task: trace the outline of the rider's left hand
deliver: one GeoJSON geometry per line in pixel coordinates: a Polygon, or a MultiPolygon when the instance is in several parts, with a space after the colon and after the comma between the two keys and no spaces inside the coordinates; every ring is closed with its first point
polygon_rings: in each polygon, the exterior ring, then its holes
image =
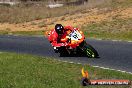
{"type": "Polygon", "coordinates": [[[61,47],[62,46],[67,46],[68,45],[67,41],[66,43],[62,43],[61,47]]]}

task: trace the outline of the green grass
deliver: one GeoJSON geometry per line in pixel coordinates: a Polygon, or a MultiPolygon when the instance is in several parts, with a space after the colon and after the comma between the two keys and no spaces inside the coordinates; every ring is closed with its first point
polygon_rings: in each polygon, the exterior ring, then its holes
{"type": "Polygon", "coordinates": [[[115,18],[111,21],[105,21],[98,23],[94,23],[83,26],[82,28],[84,32],[85,36],[90,37],[100,38],[105,39],[110,39],[125,40],[132,40],[132,25],[131,27],[132,20],[131,18],[127,19],[117,19],[115,18]]]}
{"type": "MultiPolygon", "coordinates": [[[[105,21],[98,23],[93,23],[86,25],[82,26],[81,30],[83,31],[86,37],[90,38],[94,38],[109,39],[124,40],[128,41],[131,40],[132,40],[132,25],[131,27],[132,22],[132,18],[126,19],[119,19],[115,17],[114,19],[114,16],[112,21],[105,21]]],[[[7,31],[0,31],[0,34],[3,35],[9,34],[24,35],[44,35],[44,32],[46,31],[32,31],[26,32],[28,31],[22,31],[10,32],[10,30],[5,30],[7,31]]]]}
{"type": "Polygon", "coordinates": [[[22,35],[44,35],[44,31],[28,31],[30,32],[24,31],[15,31],[17,32],[12,32],[13,34],[22,35]]]}
{"type": "Polygon", "coordinates": [[[29,35],[27,36],[31,35],[29,36],[34,35],[44,35],[44,31],[13,31],[15,32],[7,31],[0,31],[0,35],[29,35]]]}
{"type": "Polygon", "coordinates": [[[106,3],[101,4],[103,5],[98,5],[97,8],[110,8],[114,10],[115,9],[119,8],[123,8],[132,7],[131,3],[132,5],[132,0],[108,0],[110,1],[106,0],[106,3]]]}
{"type": "MultiPolygon", "coordinates": [[[[132,75],[115,71],[105,70],[99,68],[95,68],[88,65],[84,65],[72,64],[63,62],[49,58],[37,56],[28,55],[24,54],[6,53],[0,53],[0,87],[3,88],[82,88],[81,84],[80,86],[81,74],[81,68],[84,67],[86,71],[87,69],[89,72],[91,80],[92,79],[127,79],[132,80],[132,75]],[[96,72],[96,76],[95,74],[96,72]]],[[[88,88],[128,88],[128,86],[89,86],[88,88]]]]}
{"type": "Polygon", "coordinates": [[[111,6],[114,7],[122,7],[120,8],[124,7],[122,8],[127,7],[132,7],[131,3],[132,5],[132,0],[112,0],[112,2],[111,6]]]}

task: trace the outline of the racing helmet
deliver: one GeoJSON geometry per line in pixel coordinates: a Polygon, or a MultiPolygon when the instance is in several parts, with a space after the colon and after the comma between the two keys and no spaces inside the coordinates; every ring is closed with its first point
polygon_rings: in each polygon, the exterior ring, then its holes
{"type": "Polygon", "coordinates": [[[60,24],[56,24],[55,26],[55,30],[58,35],[60,35],[64,33],[64,27],[60,24]]]}

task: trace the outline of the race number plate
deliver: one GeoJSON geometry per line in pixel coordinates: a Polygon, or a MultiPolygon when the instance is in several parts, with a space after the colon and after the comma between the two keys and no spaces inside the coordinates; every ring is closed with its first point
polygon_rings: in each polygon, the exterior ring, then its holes
{"type": "Polygon", "coordinates": [[[78,41],[78,40],[82,38],[81,33],[80,35],[79,31],[75,30],[71,32],[69,36],[71,39],[72,40],[78,41]]]}

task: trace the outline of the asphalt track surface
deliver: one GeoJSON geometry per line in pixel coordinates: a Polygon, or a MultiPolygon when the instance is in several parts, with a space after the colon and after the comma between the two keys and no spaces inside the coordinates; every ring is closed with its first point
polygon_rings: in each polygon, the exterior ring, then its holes
{"type": "Polygon", "coordinates": [[[50,44],[47,39],[43,37],[39,37],[23,36],[14,36],[10,35],[2,36],[1,34],[0,39],[0,49],[1,53],[3,51],[13,52],[22,53],[26,53],[30,54],[39,55],[43,56],[56,58],[56,59],[78,63],[94,65],[95,66],[99,66],[113,69],[126,71],[128,72],[132,72],[132,43],[130,42],[117,41],[101,40],[87,39],[86,41],[95,48],[98,52],[100,56],[100,58],[93,58],[95,59],[84,57],[59,57],[59,54],[54,53],[52,46],[50,44]]]}

